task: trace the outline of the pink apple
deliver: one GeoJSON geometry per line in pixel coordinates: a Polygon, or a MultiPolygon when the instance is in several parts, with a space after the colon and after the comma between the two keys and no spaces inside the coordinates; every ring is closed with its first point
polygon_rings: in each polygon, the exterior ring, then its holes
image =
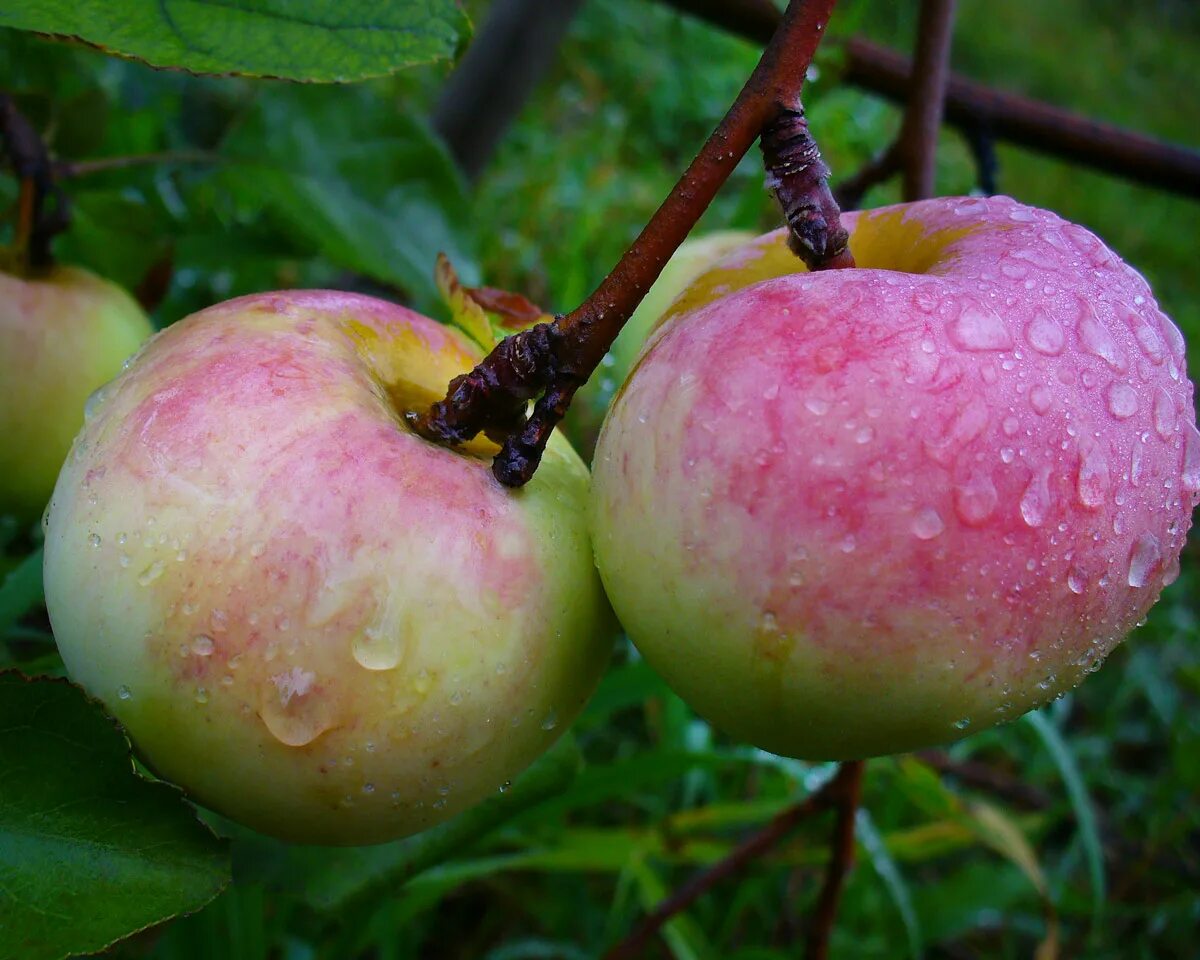
{"type": "Polygon", "coordinates": [[[644,656],[696,710],[730,735],[778,753],[810,759],[843,759],[903,751],[954,739],[1018,716],[1077,684],[1128,633],[1173,578],[1200,486],[1200,446],[1180,331],[1159,310],[1145,281],[1087,230],[1003,197],[939,199],[847,216],[857,268],[807,275],[778,232],[763,237],[704,274],[668,311],[608,414],[596,454],[591,509],[597,563],[616,612],[644,656]]]}
{"type": "Polygon", "coordinates": [[[35,520],[45,507],[72,440],[83,424],[85,404],[90,393],[119,373],[123,361],[154,331],[149,320],[133,298],[121,288],[77,267],[57,267],[26,278],[0,272],[0,438],[0,515],[10,513],[26,520],[35,520]]]}
{"type": "Polygon", "coordinates": [[[150,767],[206,805],[266,833],[302,842],[367,844],[419,831],[496,792],[553,742],[581,709],[608,658],[611,618],[592,560],[586,525],[587,470],[565,441],[555,436],[536,479],[518,492],[499,486],[490,473],[489,442],[458,453],[423,441],[404,426],[403,411],[441,397],[449,379],[474,365],[481,353],[456,332],[401,307],[359,296],[330,292],[289,292],[236,299],[194,315],[162,332],[98,401],[57,484],[48,519],[45,570],[47,608],[70,676],[109,705],[150,767]]]}

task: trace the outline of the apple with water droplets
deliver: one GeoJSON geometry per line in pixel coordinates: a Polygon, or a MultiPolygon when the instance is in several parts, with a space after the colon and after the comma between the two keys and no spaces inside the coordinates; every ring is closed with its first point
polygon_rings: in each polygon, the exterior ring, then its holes
{"type": "Polygon", "coordinates": [[[153,333],[153,326],[134,299],[118,286],[78,267],[56,266],[21,276],[0,272],[0,439],[0,515],[11,514],[25,521],[35,521],[45,507],[71,442],[83,424],[85,403],[92,392],[120,372],[122,363],[153,333]]]}
{"type": "Polygon", "coordinates": [[[363,844],[424,830],[500,789],[563,733],[594,687],[611,651],[612,618],[594,567],[586,526],[587,468],[562,437],[554,436],[535,480],[517,492],[498,485],[489,468],[495,446],[483,439],[457,452],[428,443],[409,431],[402,414],[440,399],[449,380],[474,366],[482,352],[456,332],[397,305],[347,293],[295,291],[237,299],[202,311],[164,330],[96,400],[59,480],[47,515],[45,577],[47,607],[69,675],[111,708],[147,764],[201,803],[265,833],[304,843],[363,844]]]}
{"type": "Polygon", "coordinates": [[[835,761],[905,751],[953,740],[1018,716],[1078,684],[1140,620],[1174,577],[1200,487],[1200,446],[1181,333],[1157,306],[1147,283],[1091,233],[1048,212],[997,197],[936,199],[845,216],[857,268],[809,274],[788,250],[782,230],[744,246],[701,275],[668,309],[615,399],[602,429],[593,469],[591,516],[597,563],[617,615],[646,659],[698,712],[728,734],[782,755],[835,761]]]}

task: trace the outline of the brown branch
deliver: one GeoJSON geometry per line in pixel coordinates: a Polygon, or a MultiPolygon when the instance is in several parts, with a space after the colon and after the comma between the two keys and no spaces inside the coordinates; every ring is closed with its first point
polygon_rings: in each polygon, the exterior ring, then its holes
{"type": "Polygon", "coordinates": [[[924,199],[934,194],[935,168],[937,142],[942,120],[946,85],[949,72],[949,57],[956,0],[921,0],[915,56],[915,82],[910,83],[907,102],[898,143],[903,167],[904,199],[908,201],[924,199]]]}
{"type": "MultiPolygon", "coordinates": [[[[863,762],[841,764],[834,777],[807,798],[780,813],[763,828],[750,836],[720,861],[693,876],[653,909],[626,938],[605,954],[604,960],[630,960],[639,956],[665,923],[688,907],[718,883],[737,874],[753,861],[776,846],[804,820],[830,809],[838,810],[835,833],[839,843],[837,875],[831,898],[834,911],[842,879],[852,859],[854,814],[858,807],[863,762]],[[845,819],[849,810],[849,854],[842,847],[846,834],[845,819]]],[[[821,897],[824,904],[835,871],[832,862],[821,897]]]]}
{"type": "Polygon", "coordinates": [[[46,145],[37,130],[20,111],[11,95],[0,92],[0,143],[19,182],[18,218],[13,245],[17,255],[17,269],[22,272],[29,267],[45,267],[52,262],[50,247],[53,237],[68,226],[69,219],[67,199],[55,184],[52,165],[46,145]],[[47,206],[46,201],[53,196],[54,206],[47,206]]]}
{"type": "Polygon", "coordinates": [[[806,940],[805,960],[827,960],[829,945],[846,877],[853,863],[855,848],[855,830],[856,816],[860,803],[865,761],[852,761],[840,765],[838,776],[841,784],[836,797],[836,813],[831,854],[826,869],[826,875],[806,940]]]}
{"type": "MultiPolygon", "coordinates": [[[[764,128],[787,111],[800,111],[799,91],[836,0],[791,0],[777,31],[732,107],[636,240],[594,292],[572,313],[508,338],[471,372],[452,380],[445,398],[427,411],[409,411],[408,419],[416,433],[441,443],[460,443],[482,431],[503,445],[492,466],[499,482],[516,487],[528,481],[539,463],[544,446],[574,394],[599,363],[623,325],[740,160],[764,128]],[[524,419],[527,402],[542,393],[529,419],[524,419]]],[[[826,251],[841,265],[843,258],[835,237],[841,229],[832,199],[812,198],[812,207],[828,211],[822,218],[833,240],[812,235],[806,239],[812,249],[826,251]]],[[[788,197],[789,205],[804,206],[803,199],[788,197]]]]}
{"type": "Polygon", "coordinates": [[[55,176],[61,179],[79,177],[112,170],[129,168],[144,165],[167,164],[210,164],[219,163],[222,159],[219,155],[202,151],[167,151],[161,152],[105,157],[90,160],[70,161],[59,161],[54,164],[55,176]]]}
{"type": "MultiPolygon", "coordinates": [[[[972,131],[985,128],[992,137],[1131,181],[1192,197],[1200,197],[1200,151],[1169,143],[1111,124],[1095,121],[1072,112],[1016,94],[1000,91],[951,72],[946,83],[945,121],[970,136],[972,131]]],[[[846,57],[844,81],[898,103],[906,102],[913,72],[910,60],[902,54],[862,38],[850,38],[841,45],[846,57]]],[[[769,39],[772,25],[761,4],[739,0],[661,0],[752,41],[764,44],[769,39]],[[718,14],[711,11],[717,4],[724,8],[718,14]]]]}
{"type": "Polygon", "coordinates": [[[893,143],[868,161],[857,171],[841,181],[835,189],[835,195],[843,210],[854,210],[858,209],[867,191],[873,187],[888,180],[891,176],[900,171],[902,164],[897,142],[893,143]]]}
{"type": "Polygon", "coordinates": [[[942,750],[925,750],[916,754],[917,758],[941,775],[952,777],[965,786],[984,791],[1011,803],[1029,809],[1045,809],[1051,800],[1041,789],[1006,774],[985,763],[970,760],[956,761],[942,750]]]}

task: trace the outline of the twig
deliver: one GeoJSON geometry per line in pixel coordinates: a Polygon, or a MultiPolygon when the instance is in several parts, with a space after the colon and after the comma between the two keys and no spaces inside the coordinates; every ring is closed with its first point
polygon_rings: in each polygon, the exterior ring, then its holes
{"type": "Polygon", "coordinates": [[[923,199],[933,195],[937,141],[942,119],[956,0],[921,0],[915,57],[914,82],[910,82],[906,107],[898,145],[904,170],[904,198],[909,201],[923,199]]]}
{"type": "MultiPolygon", "coordinates": [[[[945,104],[945,122],[968,133],[982,125],[993,137],[1142,184],[1193,197],[1200,197],[1200,151],[1167,143],[1115,125],[1098,122],[1043,102],[998,90],[951,72],[948,77],[945,104]]],[[[846,61],[842,80],[892,101],[906,102],[913,71],[909,58],[884,46],[858,37],[841,42],[846,61]]],[[[772,20],[761,3],[738,0],[660,0],[752,41],[766,43],[779,14],[772,20]]]]}
{"type": "MultiPolygon", "coordinates": [[[[437,442],[457,444],[482,431],[503,445],[493,464],[494,475],[504,484],[517,487],[528,481],[537,467],[548,438],[580,385],[590,376],[632,312],[760,132],[787,111],[800,112],[799,91],[836,0],[791,0],[778,30],[729,111],[637,239],[595,291],[577,309],[549,324],[540,324],[505,341],[469,373],[452,380],[445,398],[427,411],[409,411],[409,422],[418,433],[437,442]],[[540,393],[531,416],[525,417],[526,404],[540,393]]],[[[787,198],[788,205],[830,211],[823,219],[829,237],[808,236],[805,244],[818,253],[814,266],[845,266],[844,250],[836,242],[841,229],[832,197],[787,198]]],[[[817,177],[817,185],[828,195],[828,187],[817,177]]]]}
{"type": "Polygon", "coordinates": [[[806,943],[805,960],[827,960],[829,945],[846,877],[853,863],[855,848],[855,829],[856,815],[860,802],[865,761],[854,761],[841,764],[838,775],[841,785],[837,795],[836,816],[831,853],[826,869],[826,875],[810,927],[806,943]]]}
{"type": "Polygon", "coordinates": [[[987,764],[977,761],[954,761],[942,750],[926,750],[915,754],[918,759],[942,775],[952,777],[966,786],[985,791],[1007,801],[1028,809],[1045,809],[1049,804],[1049,797],[1041,790],[1016,778],[1009,776],[987,764]]]}
{"type": "MultiPolygon", "coordinates": [[[[839,811],[835,829],[839,842],[845,839],[844,814],[848,808],[850,853],[842,853],[832,896],[834,910],[842,878],[852,858],[854,812],[858,806],[863,762],[841,764],[834,777],[807,798],[780,813],[762,829],[745,840],[719,862],[693,876],[658,905],[628,936],[605,955],[604,960],[629,960],[638,956],[666,922],[687,908],[715,885],[738,873],[750,863],[778,844],[804,820],[830,809],[839,811]]],[[[832,863],[822,895],[823,902],[830,887],[833,870],[832,863]]]]}
{"type": "Polygon", "coordinates": [[[858,209],[866,192],[873,187],[884,182],[901,169],[901,161],[896,142],[894,142],[868,161],[857,171],[841,181],[835,189],[835,195],[843,210],[853,210],[858,209]]]}
{"type": "Polygon", "coordinates": [[[18,260],[17,270],[48,266],[52,261],[50,245],[54,236],[66,228],[69,222],[68,200],[55,184],[52,164],[45,144],[36,129],[18,109],[13,97],[0,92],[0,142],[19,181],[18,218],[14,242],[18,260]],[[47,207],[46,200],[52,196],[55,202],[53,207],[47,207]]]}
{"type": "Polygon", "coordinates": [[[55,176],[61,179],[74,178],[107,171],[144,165],[165,164],[213,164],[222,161],[219,155],[202,151],[167,151],[160,152],[97,158],[92,160],[72,161],[59,161],[54,164],[55,176]]]}

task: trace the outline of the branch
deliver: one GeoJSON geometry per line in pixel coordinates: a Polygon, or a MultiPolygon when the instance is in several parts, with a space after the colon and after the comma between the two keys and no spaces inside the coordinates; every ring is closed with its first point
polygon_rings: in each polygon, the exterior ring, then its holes
{"type": "Polygon", "coordinates": [[[32,267],[47,267],[52,261],[50,246],[53,237],[69,225],[69,210],[67,198],[55,183],[53,166],[46,146],[38,132],[17,107],[12,96],[0,92],[0,142],[19,181],[18,218],[14,239],[19,271],[32,267]],[[47,207],[46,200],[53,197],[54,207],[47,207]]]}
{"type": "MultiPolygon", "coordinates": [[[[1003,92],[951,72],[946,83],[945,121],[970,136],[973,129],[986,129],[992,137],[1145,185],[1193,197],[1200,197],[1200,152],[1158,140],[1115,125],[1098,122],[1069,111],[1019,95],[1003,92]]],[[[852,38],[841,43],[846,57],[844,81],[898,103],[907,101],[913,71],[911,62],[902,54],[862,38],[852,38]]],[[[744,0],[660,0],[754,42],[766,43],[772,25],[760,3],[744,0]]]]}
{"type": "MultiPolygon", "coordinates": [[[[747,150],[768,125],[787,121],[792,126],[786,138],[800,153],[807,149],[794,118],[803,118],[798,93],[836,0],[792,0],[778,29],[734,104],[645,228],[598,288],[574,312],[507,338],[472,371],[451,381],[445,398],[426,412],[409,412],[408,419],[416,433],[437,442],[458,444],[482,432],[503,445],[492,466],[496,478],[506,485],[519,486],[531,479],[548,439],[578,389],[593,372],[626,321],[747,150]],[[526,404],[541,393],[531,416],[525,418],[526,404]]],[[[813,267],[846,265],[844,236],[833,200],[821,176],[784,178],[781,202],[801,215],[807,228],[802,244],[814,253],[813,267]],[[807,195],[793,195],[792,185],[803,181],[807,195]]],[[[784,165],[791,165],[799,154],[785,151],[784,165]]]]}
{"type": "Polygon", "coordinates": [[[71,161],[57,161],[53,166],[55,176],[60,179],[80,177],[102,172],[145,165],[166,164],[213,164],[221,162],[222,158],[217,154],[201,151],[165,151],[151,153],[104,157],[91,160],[71,161]]]}
{"type": "Polygon", "coordinates": [[[915,57],[915,83],[910,83],[906,108],[899,138],[899,146],[904,172],[904,197],[908,202],[933,196],[934,190],[936,149],[943,113],[944,98],[949,70],[949,57],[956,0],[921,0],[915,57]]]}
{"type": "MultiPolygon", "coordinates": [[[[841,764],[836,775],[813,794],[779,814],[762,829],[749,837],[719,862],[696,874],[656,907],[629,936],[606,954],[603,960],[631,960],[642,955],[643,950],[666,922],[684,910],[721,881],[737,874],[753,861],[776,846],[803,821],[830,809],[839,811],[834,831],[839,840],[837,876],[832,894],[834,911],[842,878],[852,858],[854,813],[858,808],[863,762],[841,764]],[[847,809],[849,822],[849,854],[842,847],[845,831],[844,822],[847,809]]],[[[835,872],[832,860],[821,899],[824,904],[835,872]]],[[[811,953],[811,938],[809,958],[824,956],[811,953]]]]}
{"type": "Polygon", "coordinates": [[[826,874],[806,943],[806,960],[827,960],[830,941],[846,876],[853,863],[855,848],[855,830],[856,814],[860,804],[862,783],[865,761],[859,760],[840,764],[838,775],[841,785],[838,792],[831,856],[826,868],[826,874]]]}

